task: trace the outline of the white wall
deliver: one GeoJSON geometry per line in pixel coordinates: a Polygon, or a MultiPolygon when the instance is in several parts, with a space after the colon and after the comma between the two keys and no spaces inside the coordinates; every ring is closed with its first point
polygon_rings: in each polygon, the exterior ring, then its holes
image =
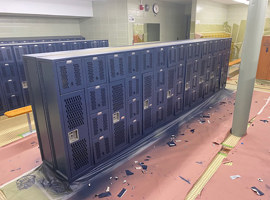
{"type": "Polygon", "coordinates": [[[91,17],[93,16],[92,7],[92,1],[88,0],[0,0],[0,14],[10,14],[14,15],[18,14],[35,15],[42,15],[61,16],[84,17],[91,17]]]}
{"type": "Polygon", "coordinates": [[[160,23],[160,41],[164,42],[169,41],[173,41],[179,39],[185,39],[186,27],[185,9],[185,5],[168,2],[164,2],[153,0],[144,0],[142,4],[147,4],[150,6],[150,10],[148,12],[139,10],[139,5],[140,1],[134,0],[127,0],[128,15],[135,18],[135,22],[128,22],[128,43],[132,45],[133,37],[133,23],[160,23]],[[152,6],[154,3],[158,3],[160,9],[159,13],[155,16],[152,10],[152,6]]]}
{"type": "Polygon", "coordinates": [[[93,2],[93,11],[94,17],[86,19],[81,19],[80,24],[80,31],[82,35],[88,39],[108,39],[110,46],[120,46],[128,44],[128,28],[127,5],[127,0],[107,0],[103,1],[99,0],[93,2]]]}
{"type": "Polygon", "coordinates": [[[227,19],[227,12],[228,6],[224,4],[216,2],[209,0],[197,0],[197,6],[196,11],[197,9],[196,16],[196,20],[198,24],[198,22],[201,24],[223,24],[227,19]]]}
{"type": "Polygon", "coordinates": [[[46,17],[48,18],[36,17],[24,17],[20,16],[16,17],[8,16],[0,16],[0,38],[9,37],[27,37],[50,36],[61,36],[76,35],[80,35],[80,27],[78,19],[66,19],[52,18],[46,17]]]}

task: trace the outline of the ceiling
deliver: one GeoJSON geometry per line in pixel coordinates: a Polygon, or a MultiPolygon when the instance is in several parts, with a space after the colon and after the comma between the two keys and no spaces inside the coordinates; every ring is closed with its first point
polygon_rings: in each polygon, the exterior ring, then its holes
{"type": "MultiPolygon", "coordinates": [[[[211,0],[214,1],[221,3],[230,5],[235,4],[240,4],[240,3],[233,0],[211,0]]],[[[171,2],[178,3],[190,3],[193,1],[191,0],[160,0],[163,1],[171,2]]]]}

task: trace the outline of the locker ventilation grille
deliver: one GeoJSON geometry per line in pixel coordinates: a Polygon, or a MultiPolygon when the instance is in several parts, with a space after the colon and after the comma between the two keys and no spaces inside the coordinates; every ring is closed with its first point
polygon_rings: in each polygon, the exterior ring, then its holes
{"type": "Polygon", "coordinates": [[[111,153],[110,152],[110,147],[109,138],[105,138],[105,149],[107,154],[111,153]]]}
{"type": "Polygon", "coordinates": [[[115,143],[115,147],[117,147],[124,143],[125,143],[125,125],[123,120],[115,124],[114,125],[114,131],[115,143]]]}
{"type": "Polygon", "coordinates": [[[169,70],[168,75],[168,89],[170,89],[174,87],[174,68],[173,70],[169,70]]]}
{"type": "Polygon", "coordinates": [[[88,164],[89,164],[88,152],[87,149],[88,149],[87,144],[85,139],[82,139],[82,140],[75,142],[71,144],[72,152],[73,162],[74,166],[74,170],[77,170],[88,164]]]}
{"type": "Polygon", "coordinates": [[[124,108],[123,89],[123,85],[121,84],[116,85],[112,86],[112,96],[113,100],[112,98],[113,104],[113,111],[115,112],[123,108],[124,108]]]}
{"type": "Polygon", "coordinates": [[[88,68],[88,78],[90,83],[94,82],[94,71],[92,62],[87,62],[88,68]]]}
{"type": "Polygon", "coordinates": [[[68,81],[67,71],[66,66],[61,66],[60,68],[61,72],[61,76],[62,84],[63,89],[65,89],[69,88],[68,81]]]}
{"type": "Polygon", "coordinates": [[[128,73],[132,73],[132,58],[130,55],[128,58],[128,73]]]}
{"type": "Polygon", "coordinates": [[[0,97],[0,112],[4,111],[4,107],[2,99],[0,97]]]}
{"type": "Polygon", "coordinates": [[[104,80],[105,78],[104,67],[103,60],[99,60],[99,72],[100,80],[104,80]]]}
{"type": "Polygon", "coordinates": [[[91,106],[92,110],[95,110],[96,108],[96,98],[95,91],[91,91],[90,93],[91,101],[91,106]]]}
{"type": "Polygon", "coordinates": [[[93,129],[95,137],[97,134],[98,136],[98,127],[97,118],[96,117],[92,119],[93,123],[93,129]]]}
{"type": "Polygon", "coordinates": [[[96,142],[95,145],[95,152],[97,160],[99,160],[101,157],[101,153],[100,149],[101,151],[100,146],[100,142],[96,142]]]}
{"type": "Polygon", "coordinates": [[[146,129],[151,128],[152,124],[152,116],[151,112],[152,114],[152,109],[150,108],[145,110],[144,111],[144,118],[145,116],[144,121],[144,129],[146,129]]]}
{"type": "Polygon", "coordinates": [[[167,116],[171,116],[173,113],[173,98],[169,98],[168,100],[167,98],[167,116]]]}
{"type": "Polygon", "coordinates": [[[84,124],[84,118],[83,114],[82,101],[81,96],[75,96],[64,100],[65,104],[67,118],[68,128],[71,130],[84,124]]]}
{"type": "Polygon", "coordinates": [[[75,79],[76,85],[79,86],[83,83],[81,83],[81,79],[80,66],[78,64],[74,64],[73,67],[74,67],[75,79]]]}
{"type": "Polygon", "coordinates": [[[103,129],[105,132],[108,128],[108,125],[107,114],[103,114],[103,129]]]}
{"type": "Polygon", "coordinates": [[[0,62],[3,62],[4,60],[3,54],[0,50],[0,62]]]}
{"type": "Polygon", "coordinates": [[[144,93],[144,99],[146,99],[152,96],[152,78],[151,76],[148,76],[144,77],[144,83],[145,81],[144,90],[145,88],[144,93]]]}
{"type": "Polygon", "coordinates": [[[105,90],[103,87],[101,90],[101,96],[102,106],[106,106],[106,97],[105,90]]]}
{"type": "Polygon", "coordinates": [[[115,71],[114,60],[112,59],[110,59],[110,63],[111,73],[111,77],[115,77],[115,71]]]}
{"type": "Polygon", "coordinates": [[[137,122],[130,125],[130,135],[131,139],[133,139],[137,137],[139,134],[140,136],[140,123],[138,120],[137,122]]]}

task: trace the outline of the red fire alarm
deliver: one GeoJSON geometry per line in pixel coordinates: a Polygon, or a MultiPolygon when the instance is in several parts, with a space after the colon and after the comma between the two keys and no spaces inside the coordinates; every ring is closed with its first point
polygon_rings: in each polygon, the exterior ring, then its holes
{"type": "Polygon", "coordinates": [[[140,4],[142,5],[139,5],[139,9],[142,10],[144,10],[144,5],[140,4]]]}

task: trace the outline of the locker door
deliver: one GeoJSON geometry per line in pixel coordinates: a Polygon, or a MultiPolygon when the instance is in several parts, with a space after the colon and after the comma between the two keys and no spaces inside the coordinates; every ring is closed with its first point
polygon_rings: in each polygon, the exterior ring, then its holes
{"type": "Polygon", "coordinates": [[[84,74],[85,72],[86,79],[86,83],[88,87],[102,84],[107,82],[107,72],[105,56],[97,56],[93,57],[88,57],[83,60],[84,74]]]}
{"type": "Polygon", "coordinates": [[[83,42],[82,43],[83,49],[90,48],[91,48],[91,42],[89,41],[85,41],[83,42]]]}
{"type": "Polygon", "coordinates": [[[200,58],[201,56],[201,44],[199,43],[195,43],[194,45],[195,51],[194,49],[195,53],[195,57],[197,58],[200,58]]]}
{"type": "Polygon", "coordinates": [[[202,53],[202,57],[206,57],[208,54],[209,49],[208,51],[209,43],[210,42],[206,41],[204,42],[203,43],[201,49],[202,53]]]}
{"type": "Polygon", "coordinates": [[[172,46],[168,48],[168,67],[171,67],[176,65],[177,61],[177,50],[176,46],[172,46]]]}
{"type": "Polygon", "coordinates": [[[20,63],[18,63],[17,61],[17,67],[20,79],[21,82],[26,81],[26,76],[23,63],[18,62],[20,63]]]}
{"type": "Polygon", "coordinates": [[[147,49],[149,50],[145,50],[142,52],[143,56],[143,72],[152,71],[153,69],[154,63],[155,65],[154,60],[154,49],[147,49]]]}
{"type": "Polygon", "coordinates": [[[22,94],[21,96],[21,93],[17,93],[17,94],[6,95],[7,99],[7,105],[9,110],[11,110],[19,108],[24,106],[22,94]]]}
{"type": "Polygon", "coordinates": [[[129,141],[131,142],[137,138],[141,136],[142,132],[141,113],[142,109],[141,105],[142,106],[140,97],[136,98],[135,98],[128,101],[127,110],[128,108],[128,125],[129,141]]]}
{"type": "Polygon", "coordinates": [[[156,90],[155,95],[155,101],[156,99],[155,104],[157,106],[158,106],[165,103],[166,93],[166,91],[162,88],[158,89],[160,90],[156,90]]]}
{"type": "Polygon", "coordinates": [[[53,52],[57,51],[57,47],[55,43],[47,43],[45,44],[44,45],[44,52],[53,52]]]}
{"type": "Polygon", "coordinates": [[[62,51],[73,50],[71,47],[70,43],[66,42],[60,42],[62,43],[58,43],[58,51],[62,51]]]}
{"type": "Polygon", "coordinates": [[[182,86],[184,86],[184,82],[181,80],[179,81],[177,81],[176,84],[176,96],[180,96],[179,95],[181,96],[182,95],[184,91],[184,87],[182,86]]]}
{"type": "Polygon", "coordinates": [[[2,76],[3,79],[15,78],[19,76],[18,75],[17,68],[15,63],[2,63],[4,64],[0,64],[0,72],[2,76]]]}
{"type": "Polygon", "coordinates": [[[178,96],[177,98],[176,96],[175,105],[175,115],[177,115],[183,111],[183,96],[178,96]]]}
{"type": "Polygon", "coordinates": [[[167,48],[162,47],[160,48],[156,48],[155,51],[157,55],[156,67],[159,68],[163,68],[167,67],[167,48]]]}
{"type": "Polygon", "coordinates": [[[127,64],[126,59],[126,54],[124,53],[119,53],[121,54],[117,54],[109,55],[107,57],[107,65],[109,68],[109,72],[110,82],[124,78],[126,74],[126,68],[127,64]]]}
{"type": "Polygon", "coordinates": [[[166,80],[165,82],[166,72],[167,72],[166,68],[164,69],[159,69],[159,70],[155,72],[155,78],[154,76],[155,80],[155,89],[159,89],[159,88],[167,86],[166,85],[166,80]]]}
{"type": "Polygon", "coordinates": [[[81,49],[80,43],[78,42],[71,42],[70,44],[71,48],[69,49],[76,50],[81,49]]]}
{"type": "Polygon", "coordinates": [[[105,85],[100,85],[93,87],[89,88],[86,90],[87,100],[88,103],[87,104],[89,108],[89,113],[96,113],[109,108],[108,98],[109,94],[108,90],[107,85],[103,84],[105,85]]]}
{"type": "Polygon", "coordinates": [[[119,80],[121,81],[117,81],[110,84],[110,90],[111,98],[110,103],[111,101],[111,120],[112,124],[113,142],[114,149],[117,150],[121,149],[127,142],[127,137],[126,118],[125,97],[125,87],[124,80],[119,80]]]}
{"type": "Polygon", "coordinates": [[[0,89],[2,92],[0,94],[0,117],[2,115],[8,110],[6,102],[6,97],[4,93],[0,82],[0,89]]]}
{"type": "Polygon", "coordinates": [[[88,133],[87,112],[86,111],[85,98],[83,90],[78,91],[67,94],[61,96],[62,114],[62,118],[64,123],[63,128],[63,136],[66,137],[67,145],[66,147],[68,152],[69,158],[70,167],[72,176],[76,176],[91,166],[92,162],[91,157],[89,136],[88,133]]]}
{"type": "Polygon", "coordinates": [[[3,86],[6,94],[9,95],[20,93],[21,93],[21,91],[20,82],[18,80],[14,79],[7,79],[2,81],[3,85],[3,86]]]}
{"type": "Polygon", "coordinates": [[[93,144],[94,154],[95,164],[99,163],[101,161],[105,158],[112,153],[112,144],[111,137],[108,135],[104,135],[100,137],[94,140],[93,139],[93,144]]]}
{"type": "Polygon", "coordinates": [[[132,76],[134,77],[126,78],[126,93],[127,99],[131,99],[138,96],[141,96],[141,80],[140,76],[132,76]]]}
{"type": "Polygon", "coordinates": [[[184,79],[185,66],[184,63],[178,63],[176,67],[176,80],[184,79]]]}
{"type": "Polygon", "coordinates": [[[165,105],[160,105],[162,106],[158,106],[155,110],[155,117],[154,115],[155,119],[155,125],[157,126],[163,123],[164,121],[165,123],[166,117],[166,113],[165,109],[166,111],[165,105]]]}
{"type": "Polygon", "coordinates": [[[91,47],[93,48],[97,48],[99,44],[98,45],[98,41],[94,40],[92,41],[91,42],[91,47]]]}
{"type": "Polygon", "coordinates": [[[98,138],[102,136],[110,133],[109,128],[109,114],[108,110],[104,110],[102,111],[91,115],[90,120],[90,125],[91,129],[90,134],[91,134],[91,138],[98,138]]]}
{"type": "Polygon", "coordinates": [[[195,44],[191,43],[187,45],[187,51],[186,49],[187,53],[187,59],[189,60],[194,58],[195,53],[194,49],[194,45],[195,44]]]}
{"type": "Polygon", "coordinates": [[[167,117],[173,116],[174,112],[174,101],[175,97],[174,99],[175,93],[175,68],[171,68],[169,69],[168,69],[167,86],[167,103],[166,101],[167,105],[166,110],[167,117]]]}
{"type": "Polygon", "coordinates": [[[143,74],[143,132],[144,134],[150,130],[152,129],[153,123],[152,113],[153,111],[153,100],[154,100],[153,96],[154,86],[154,81],[153,74],[154,73],[151,72],[143,74]]]}
{"type": "Polygon", "coordinates": [[[127,53],[128,61],[128,69],[127,74],[130,76],[137,75],[141,72],[142,64],[142,53],[139,51],[135,51],[133,52],[129,52],[127,53]]]}
{"type": "Polygon", "coordinates": [[[72,91],[81,89],[84,87],[83,76],[82,70],[81,59],[73,59],[75,60],[71,60],[61,61],[56,63],[58,79],[59,87],[61,94],[67,93],[72,91]]]}
{"type": "Polygon", "coordinates": [[[23,58],[22,56],[26,54],[30,54],[29,53],[27,45],[21,45],[19,46],[13,46],[14,51],[15,55],[16,61],[21,63],[23,62],[23,58]]]}
{"type": "Polygon", "coordinates": [[[44,51],[44,49],[43,44],[31,44],[33,45],[29,45],[29,53],[34,54],[39,53],[43,53],[44,51]]]}
{"type": "Polygon", "coordinates": [[[185,62],[186,54],[187,54],[186,51],[187,47],[184,45],[181,45],[177,46],[178,55],[177,53],[178,56],[177,57],[177,62],[185,62]]]}

